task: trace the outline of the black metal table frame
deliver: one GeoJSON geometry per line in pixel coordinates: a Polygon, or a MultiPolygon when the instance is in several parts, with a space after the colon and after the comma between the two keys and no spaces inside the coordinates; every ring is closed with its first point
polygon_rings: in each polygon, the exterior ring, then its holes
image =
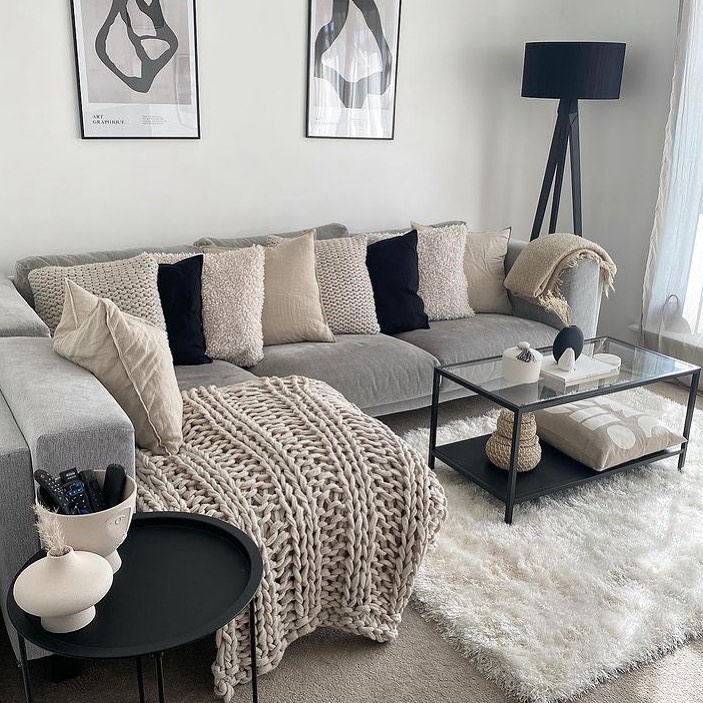
{"type": "MultiPolygon", "coordinates": [[[[165,690],[163,670],[163,656],[165,651],[153,653],[146,653],[135,658],[140,703],[146,703],[143,673],[143,657],[154,656],[158,698],[158,703],[165,703],[165,690]]],[[[256,615],[255,600],[253,597],[249,604],[249,623],[252,677],[251,683],[253,703],[258,703],[258,688],[256,642],[256,615]]],[[[17,633],[25,698],[25,703],[33,703],[28,659],[27,658],[25,638],[18,631],[17,633]]]]}
{"type": "MultiPolygon", "coordinates": [[[[690,370],[662,374],[657,377],[628,382],[620,385],[594,389],[520,405],[510,402],[483,388],[478,384],[451,373],[451,367],[477,365],[493,360],[499,361],[499,357],[490,357],[469,362],[434,368],[428,463],[430,468],[434,470],[437,448],[436,441],[439,405],[440,387],[442,376],[497,404],[510,410],[514,413],[510,467],[507,473],[508,489],[504,521],[508,524],[512,524],[514,507],[516,503],[516,490],[518,455],[522,417],[524,413],[624,391],[682,377],[691,376],[690,388],[683,433],[686,440],[679,449],[667,449],[617,466],[602,472],[595,472],[591,480],[673,456],[679,455],[678,466],[679,471],[684,469],[693,416],[699,384],[701,369],[696,367],[690,370]]],[[[605,337],[598,337],[586,340],[586,344],[601,341],[605,337]]],[[[552,347],[544,347],[539,351],[549,351],[552,347]]],[[[587,481],[583,480],[571,485],[578,485],[587,481]]],[[[550,491],[546,491],[540,495],[546,495],[550,491]]],[[[610,337],[615,342],[620,341],[610,337]]]]}

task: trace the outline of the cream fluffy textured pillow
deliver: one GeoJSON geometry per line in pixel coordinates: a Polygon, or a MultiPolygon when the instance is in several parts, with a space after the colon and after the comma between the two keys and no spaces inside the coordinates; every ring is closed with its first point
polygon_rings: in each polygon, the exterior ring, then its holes
{"type": "MultiPolygon", "coordinates": [[[[315,241],[316,272],[324,314],[331,331],[335,334],[353,334],[370,335],[379,333],[380,329],[376,314],[374,294],[366,262],[367,238],[364,234],[359,236],[315,241]]],[[[278,237],[270,236],[269,245],[277,246],[288,240],[278,237]]]]}
{"type": "Polygon", "coordinates": [[[147,253],[132,258],[102,263],[97,263],[66,267],[50,266],[35,269],[29,273],[28,278],[34,296],[36,312],[53,332],[61,318],[64,301],[64,280],[68,278],[92,294],[112,301],[124,312],[145,319],[165,331],[166,327],[157,286],[158,266],[147,253]]]}
{"type": "MultiPolygon", "coordinates": [[[[212,358],[224,360],[242,367],[253,366],[263,358],[262,312],[264,301],[264,247],[256,246],[239,249],[231,249],[207,246],[202,248],[204,252],[202,279],[203,327],[206,344],[206,354],[212,358]]],[[[161,263],[174,263],[193,254],[155,254],[154,258],[161,263]]]]}
{"type": "Polygon", "coordinates": [[[507,228],[501,231],[483,232],[467,232],[464,262],[464,269],[468,286],[468,301],[476,313],[494,313],[512,315],[512,307],[508,294],[503,284],[505,279],[505,261],[511,229],[507,228]]]}
{"type": "Polygon", "coordinates": [[[462,225],[451,225],[443,227],[427,227],[412,222],[412,227],[418,231],[418,255],[420,283],[418,292],[424,301],[427,314],[431,321],[467,318],[473,316],[474,312],[469,303],[467,280],[464,270],[464,259],[466,243],[466,227],[462,225]]]}
{"type": "Polygon", "coordinates": [[[53,346],[56,353],[93,373],[122,407],[134,425],[136,441],[139,446],[160,454],[177,452],[183,441],[182,428],[183,404],[174,369],[166,333],[143,319],[123,312],[110,300],[98,297],[84,290],[70,279],[65,279],[65,300],[61,320],[55,331],[53,346]]]}
{"type": "Polygon", "coordinates": [[[318,342],[335,342],[334,337],[326,321],[321,301],[320,290],[316,276],[315,247],[315,231],[311,230],[301,236],[267,248],[265,255],[265,289],[262,321],[265,346],[307,341],[318,342]]]}

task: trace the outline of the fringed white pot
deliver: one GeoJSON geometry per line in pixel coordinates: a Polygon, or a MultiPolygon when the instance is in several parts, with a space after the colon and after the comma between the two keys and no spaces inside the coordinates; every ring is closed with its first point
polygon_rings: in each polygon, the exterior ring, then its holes
{"type": "Polygon", "coordinates": [[[113,581],[112,568],[106,559],[94,553],[75,551],[69,547],[66,554],[59,556],[48,555],[27,567],[18,577],[15,583],[13,592],[16,603],[27,613],[40,617],[42,626],[49,632],[64,633],[76,631],[88,625],[96,615],[95,605],[108,593],[113,581]]]}

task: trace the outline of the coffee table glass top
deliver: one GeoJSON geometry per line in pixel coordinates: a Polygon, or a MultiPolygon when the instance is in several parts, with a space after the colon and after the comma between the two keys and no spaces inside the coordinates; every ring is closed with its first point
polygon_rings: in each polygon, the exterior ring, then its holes
{"type": "MultiPolygon", "coordinates": [[[[437,367],[437,373],[512,410],[537,408],[550,405],[554,401],[571,396],[576,400],[582,397],[624,390],[649,383],[694,373],[698,367],[662,354],[607,337],[586,340],[582,354],[590,356],[601,353],[616,355],[622,360],[619,374],[563,388],[558,383],[541,377],[537,383],[516,385],[502,378],[502,356],[437,367]]],[[[551,354],[551,347],[539,349],[546,357],[551,354]]]]}

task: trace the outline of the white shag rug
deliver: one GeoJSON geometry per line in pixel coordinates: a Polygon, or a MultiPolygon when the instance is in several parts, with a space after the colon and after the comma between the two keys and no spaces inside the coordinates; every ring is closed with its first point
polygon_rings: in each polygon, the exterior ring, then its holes
{"type": "MultiPolygon", "coordinates": [[[[686,467],[680,474],[675,459],[641,467],[545,498],[517,505],[512,526],[503,523],[504,505],[438,461],[436,471],[446,491],[450,511],[434,550],[428,553],[415,586],[414,606],[490,678],[516,699],[543,703],[571,699],[602,681],[655,659],[691,637],[703,635],[703,414],[699,409],[695,415],[686,467]]],[[[639,389],[617,397],[659,418],[680,432],[686,407],[645,389],[639,389]]],[[[439,444],[492,432],[498,409],[489,413],[439,428],[439,444]]],[[[427,452],[428,430],[415,430],[403,438],[418,449],[427,452]]]]}

